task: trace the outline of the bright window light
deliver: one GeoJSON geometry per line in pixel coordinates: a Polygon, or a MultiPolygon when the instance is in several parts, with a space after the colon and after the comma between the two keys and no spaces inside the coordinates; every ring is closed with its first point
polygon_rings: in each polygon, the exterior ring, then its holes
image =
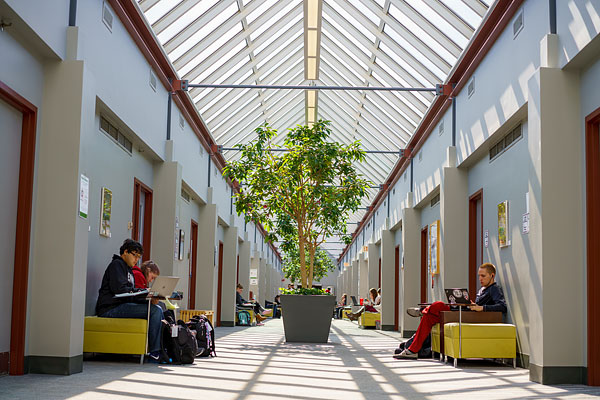
{"type": "Polygon", "coordinates": [[[310,80],[315,80],[317,79],[317,75],[316,58],[308,58],[307,61],[307,79],[310,80]]]}
{"type": "Polygon", "coordinates": [[[316,57],[317,55],[317,31],[315,30],[308,30],[307,33],[307,56],[310,57],[316,57]]]}
{"type": "Polygon", "coordinates": [[[318,25],[318,12],[319,0],[308,0],[307,13],[307,26],[309,29],[312,28],[316,29],[318,25]]]}
{"type": "Polygon", "coordinates": [[[315,107],[316,101],[316,91],[312,90],[308,90],[310,91],[307,91],[307,101],[308,107],[315,107]]]}

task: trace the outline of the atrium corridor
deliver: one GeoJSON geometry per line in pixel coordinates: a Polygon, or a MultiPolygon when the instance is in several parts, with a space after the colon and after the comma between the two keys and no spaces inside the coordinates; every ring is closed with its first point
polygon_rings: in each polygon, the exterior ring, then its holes
{"type": "Polygon", "coordinates": [[[159,366],[152,364],[139,365],[136,358],[131,358],[131,362],[85,361],[82,373],[69,376],[58,376],[33,374],[0,377],[0,398],[13,399],[219,399],[341,399],[345,400],[366,399],[483,399],[571,399],[600,398],[600,388],[580,385],[542,385],[529,381],[529,371],[483,361],[460,362],[458,369],[431,359],[398,361],[391,358],[392,350],[399,344],[399,333],[359,329],[356,324],[345,320],[333,320],[329,344],[285,344],[282,320],[268,320],[263,327],[217,327],[217,358],[199,359],[192,366],[159,366]]]}

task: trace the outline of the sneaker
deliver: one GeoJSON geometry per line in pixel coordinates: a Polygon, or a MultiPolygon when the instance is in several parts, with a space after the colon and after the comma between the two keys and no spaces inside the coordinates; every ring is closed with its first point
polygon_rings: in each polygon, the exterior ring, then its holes
{"type": "Polygon", "coordinates": [[[147,361],[150,363],[156,363],[156,364],[160,363],[160,352],[152,352],[148,354],[148,356],[147,361]]]}
{"type": "Polygon", "coordinates": [[[409,308],[406,310],[407,314],[413,317],[422,317],[423,314],[420,308],[416,307],[412,307],[414,308],[409,308]]]}
{"type": "Polygon", "coordinates": [[[257,322],[256,326],[263,326],[266,325],[262,322],[257,322]]]}
{"type": "Polygon", "coordinates": [[[393,357],[393,358],[398,359],[417,359],[418,355],[417,353],[414,353],[408,349],[406,349],[401,352],[402,353],[396,354],[393,357]]]}
{"type": "Polygon", "coordinates": [[[348,319],[351,321],[356,321],[360,318],[360,314],[349,313],[348,315],[348,319]]]}

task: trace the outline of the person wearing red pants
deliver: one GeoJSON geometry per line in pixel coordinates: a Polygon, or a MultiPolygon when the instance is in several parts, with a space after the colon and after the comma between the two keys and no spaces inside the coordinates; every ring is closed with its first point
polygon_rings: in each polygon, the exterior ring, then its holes
{"type": "MultiPolygon", "coordinates": [[[[473,311],[499,311],[506,313],[507,309],[505,299],[501,287],[497,285],[495,281],[496,269],[494,265],[490,263],[483,263],[478,270],[478,276],[481,288],[477,294],[475,302],[469,308],[473,311]]],[[[405,348],[401,353],[394,355],[394,358],[401,359],[416,359],[424,341],[430,333],[433,326],[440,322],[440,313],[443,311],[449,311],[450,307],[441,301],[437,301],[427,307],[422,312],[418,309],[410,309],[406,311],[411,315],[422,317],[412,342],[409,347],[405,348]]]]}

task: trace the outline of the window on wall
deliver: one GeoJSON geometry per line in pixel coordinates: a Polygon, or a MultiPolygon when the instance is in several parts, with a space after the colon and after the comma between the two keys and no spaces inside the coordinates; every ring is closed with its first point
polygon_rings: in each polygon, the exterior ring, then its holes
{"type": "Polygon", "coordinates": [[[517,141],[522,138],[522,124],[520,124],[512,130],[507,134],[496,144],[490,149],[489,154],[489,160],[492,161],[506,151],[513,144],[517,141]]]}
{"type": "Polygon", "coordinates": [[[132,154],[132,142],[113,124],[109,120],[102,116],[100,118],[100,130],[112,138],[122,147],[129,153],[132,154]]]}
{"type": "Polygon", "coordinates": [[[439,203],[440,201],[440,193],[438,193],[431,199],[430,206],[433,207],[439,203]]]}
{"type": "Polygon", "coordinates": [[[191,198],[190,194],[184,189],[182,187],[181,192],[181,196],[185,201],[190,202],[191,198]]]}

